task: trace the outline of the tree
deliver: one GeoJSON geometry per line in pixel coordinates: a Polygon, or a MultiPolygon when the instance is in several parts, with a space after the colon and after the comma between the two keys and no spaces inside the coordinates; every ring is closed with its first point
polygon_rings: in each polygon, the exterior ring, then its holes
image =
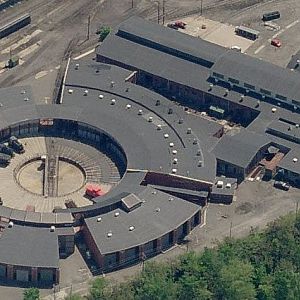
{"type": "Polygon", "coordinates": [[[23,294],[24,298],[22,299],[27,300],[38,300],[40,296],[39,291],[37,288],[28,288],[24,290],[23,294]]]}
{"type": "Polygon", "coordinates": [[[75,293],[76,294],[68,295],[66,298],[65,296],[65,300],[83,300],[83,298],[79,295],[75,293]]]}
{"type": "Polygon", "coordinates": [[[237,259],[233,259],[228,264],[221,269],[221,282],[223,293],[223,297],[226,299],[235,300],[239,300],[241,299],[246,300],[250,300],[255,299],[256,295],[255,287],[252,281],[253,277],[253,267],[249,263],[241,261],[237,259]]]}
{"type": "Polygon", "coordinates": [[[106,293],[107,283],[104,278],[97,278],[93,281],[92,281],[89,293],[88,299],[93,300],[99,300],[106,299],[106,293]]]}
{"type": "Polygon", "coordinates": [[[99,41],[102,42],[108,35],[111,32],[111,28],[107,26],[101,26],[97,31],[96,33],[99,35],[99,41]]]}

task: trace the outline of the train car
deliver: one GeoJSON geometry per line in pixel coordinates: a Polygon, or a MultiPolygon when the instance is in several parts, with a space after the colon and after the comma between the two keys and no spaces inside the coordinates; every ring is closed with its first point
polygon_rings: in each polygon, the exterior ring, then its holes
{"type": "Polygon", "coordinates": [[[259,36],[259,32],[253,29],[243,26],[237,26],[235,29],[235,33],[240,36],[242,36],[249,39],[254,40],[256,40],[259,36]]]}
{"type": "Polygon", "coordinates": [[[274,11],[272,12],[271,12],[263,14],[262,20],[264,21],[268,21],[280,18],[280,12],[278,11],[274,11]]]}
{"type": "Polygon", "coordinates": [[[31,18],[30,14],[27,14],[7,24],[0,28],[0,39],[5,37],[9,35],[14,32],[15,32],[31,23],[31,18]]]}

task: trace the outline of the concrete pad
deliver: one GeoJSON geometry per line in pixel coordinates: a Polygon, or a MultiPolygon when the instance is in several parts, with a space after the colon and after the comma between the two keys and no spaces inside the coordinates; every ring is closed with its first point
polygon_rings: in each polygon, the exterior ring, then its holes
{"type": "Polygon", "coordinates": [[[235,26],[218,22],[213,20],[208,19],[201,16],[193,17],[188,17],[180,19],[187,24],[186,29],[179,29],[179,31],[183,32],[190,35],[201,38],[208,41],[219,45],[224,47],[231,48],[232,46],[236,46],[240,47],[242,52],[244,52],[255,42],[242,37],[235,34],[235,26]]]}

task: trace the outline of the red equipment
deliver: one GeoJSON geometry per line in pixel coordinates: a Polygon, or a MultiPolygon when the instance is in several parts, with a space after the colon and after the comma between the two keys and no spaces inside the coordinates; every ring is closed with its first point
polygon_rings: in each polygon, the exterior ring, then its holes
{"type": "Polygon", "coordinates": [[[102,196],[104,194],[100,187],[96,184],[87,184],[86,189],[86,195],[91,197],[94,198],[100,196],[102,196]]]}

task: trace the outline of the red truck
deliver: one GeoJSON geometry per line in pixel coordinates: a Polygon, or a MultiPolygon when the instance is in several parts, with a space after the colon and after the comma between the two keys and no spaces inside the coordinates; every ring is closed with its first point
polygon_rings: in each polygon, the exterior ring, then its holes
{"type": "Polygon", "coordinates": [[[185,29],[187,24],[182,21],[174,21],[176,22],[169,23],[167,26],[171,28],[176,29],[180,28],[181,29],[185,29]]]}

